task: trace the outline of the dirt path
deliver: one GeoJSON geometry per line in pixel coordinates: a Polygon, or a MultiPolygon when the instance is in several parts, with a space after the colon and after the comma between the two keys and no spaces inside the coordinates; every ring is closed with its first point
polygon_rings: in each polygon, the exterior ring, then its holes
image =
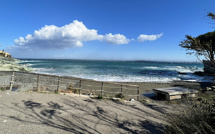
{"type": "Polygon", "coordinates": [[[146,105],[139,102],[128,102],[123,104],[118,101],[102,100],[93,99],[88,97],[71,96],[67,96],[58,94],[52,94],[32,93],[22,92],[0,91],[0,133],[4,134],[6,133],[19,134],[52,133],[60,133],[64,134],[69,133],[90,133],[94,134],[96,133],[100,134],[121,133],[153,133],[157,134],[162,133],[161,130],[165,124],[165,105],[161,105],[153,103],[146,105]]]}

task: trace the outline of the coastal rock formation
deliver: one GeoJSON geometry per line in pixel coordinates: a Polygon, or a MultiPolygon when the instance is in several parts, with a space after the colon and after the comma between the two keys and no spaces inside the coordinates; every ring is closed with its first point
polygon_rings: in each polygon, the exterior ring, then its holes
{"type": "Polygon", "coordinates": [[[28,72],[33,71],[33,68],[32,68],[18,64],[19,62],[19,60],[18,59],[10,58],[0,57],[0,71],[13,71],[28,72]]]}

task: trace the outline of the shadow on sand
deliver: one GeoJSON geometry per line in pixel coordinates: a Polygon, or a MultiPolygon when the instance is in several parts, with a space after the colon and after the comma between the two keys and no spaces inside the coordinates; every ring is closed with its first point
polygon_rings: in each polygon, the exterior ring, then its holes
{"type": "MultiPolygon", "coordinates": [[[[102,100],[89,99],[91,98],[81,101],[74,99],[72,100],[64,99],[62,103],[58,103],[50,101],[50,102],[44,104],[30,100],[24,100],[20,103],[14,103],[10,108],[25,115],[24,117],[16,116],[8,116],[12,119],[20,122],[37,125],[37,124],[41,124],[57,129],[61,129],[61,130],[73,133],[87,133],[92,134],[96,133],[100,134],[105,133],[134,133],[132,134],[147,133],[158,134],[162,133],[163,125],[157,123],[151,120],[145,119],[146,115],[148,116],[152,116],[150,112],[147,112],[135,106],[130,106],[128,111],[126,104],[119,103],[118,101],[114,102],[111,102],[111,105],[108,110],[105,106],[105,108],[97,104],[102,100]],[[129,118],[125,118],[120,114],[124,114],[128,115],[131,114],[135,116],[135,120],[129,120],[129,118]]],[[[110,106],[110,102],[107,101],[104,105],[110,106]]]]}

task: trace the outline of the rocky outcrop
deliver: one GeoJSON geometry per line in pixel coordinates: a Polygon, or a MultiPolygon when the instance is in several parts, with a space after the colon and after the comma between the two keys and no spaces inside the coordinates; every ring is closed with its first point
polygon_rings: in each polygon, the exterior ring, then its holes
{"type": "Polygon", "coordinates": [[[33,71],[33,68],[28,67],[23,65],[18,64],[19,62],[19,60],[18,59],[10,58],[0,57],[0,71],[13,71],[28,72],[33,71]]]}

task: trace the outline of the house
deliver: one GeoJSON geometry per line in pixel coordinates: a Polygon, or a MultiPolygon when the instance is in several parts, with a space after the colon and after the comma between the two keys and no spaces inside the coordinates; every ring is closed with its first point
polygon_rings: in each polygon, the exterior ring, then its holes
{"type": "Polygon", "coordinates": [[[12,58],[10,57],[12,57],[10,53],[4,52],[4,50],[2,51],[0,51],[0,57],[12,58]]]}

